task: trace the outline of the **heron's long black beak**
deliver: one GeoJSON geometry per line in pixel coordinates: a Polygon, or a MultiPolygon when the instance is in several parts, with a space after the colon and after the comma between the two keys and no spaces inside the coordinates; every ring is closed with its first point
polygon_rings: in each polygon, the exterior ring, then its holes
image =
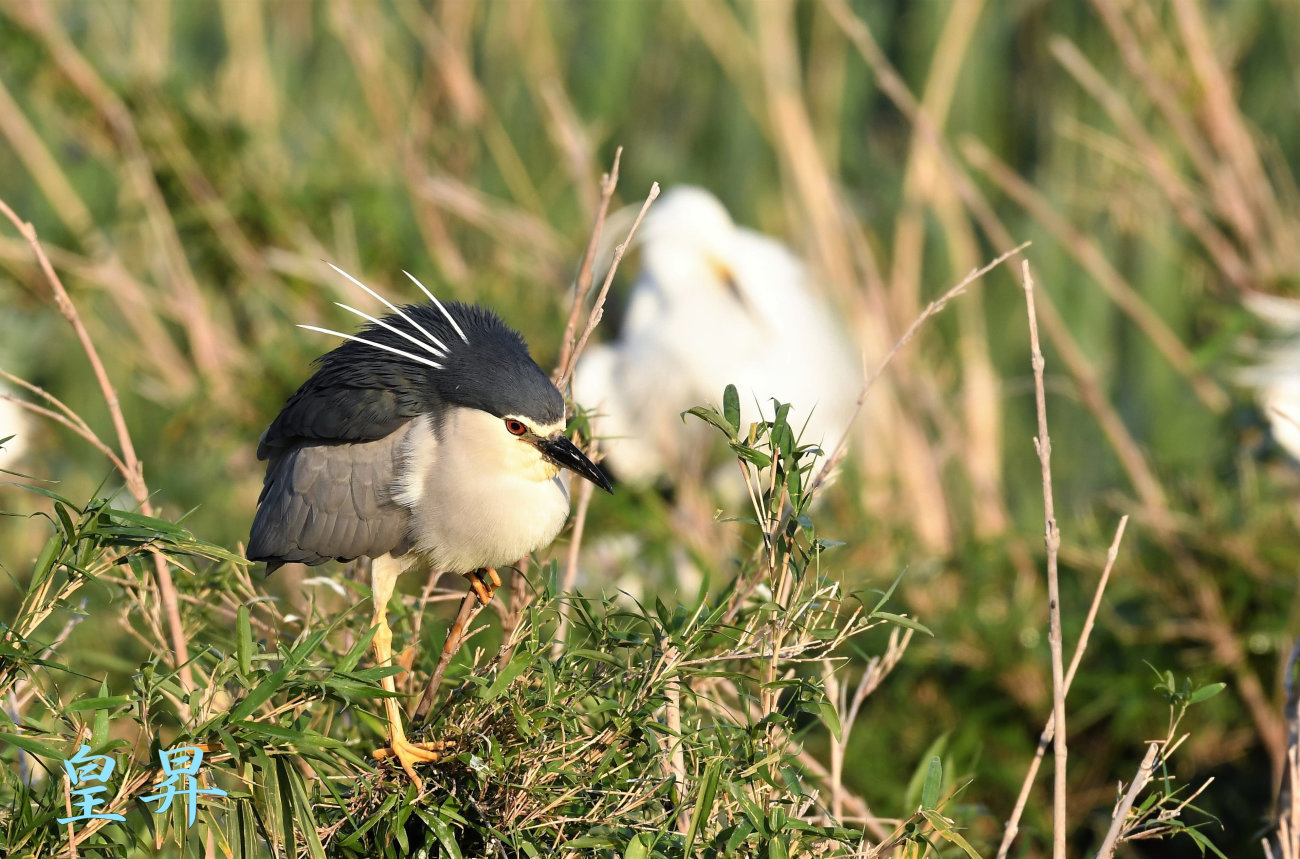
{"type": "Polygon", "coordinates": [[[547,461],[572,471],[612,494],[612,487],[608,479],[603,473],[571,440],[561,433],[548,438],[538,438],[536,442],[537,447],[547,461]]]}

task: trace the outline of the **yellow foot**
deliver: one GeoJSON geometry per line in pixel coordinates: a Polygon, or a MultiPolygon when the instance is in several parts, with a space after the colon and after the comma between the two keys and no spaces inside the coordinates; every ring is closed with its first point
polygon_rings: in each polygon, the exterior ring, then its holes
{"type": "Polygon", "coordinates": [[[472,589],[478,597],[480,604],[485,605],[492,600],[497,588],[501,586],[502,582],[495,570],[490,568],[465,574],[472,589]],[[487,578],[490,584],[484,581],[483,572],[487,572],[487,578]]]}
{"type": "Polygon", "coordinates": [[[414,769],[415,763],[436,762],[443,758],[443,753],[454,746],[454,741],[411,742],[402,737],[394,737],[387,747],[375,750],[372,755],[377,761],[390,757],[396,757],[404,770],[414,783],[420,784],[420,780],[414,769]]]}

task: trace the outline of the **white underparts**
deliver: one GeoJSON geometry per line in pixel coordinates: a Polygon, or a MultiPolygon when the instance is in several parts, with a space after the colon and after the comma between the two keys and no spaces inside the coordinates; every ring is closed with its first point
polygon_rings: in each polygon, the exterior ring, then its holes
{"type": "Polygon", "coordinates": [[[404,443],[403,459],[394,493],[395,500],[411,512],[410,531],[416,551],[440,571],[463,573],[486,567],[512,564],[525,554],[547,546],[561,529],[569,512],[569,494],[566,481],[532,444],[507,432],[502,419],[476,409],[450,407],[437,427],[425,415],[413,420],[404,443]]]}

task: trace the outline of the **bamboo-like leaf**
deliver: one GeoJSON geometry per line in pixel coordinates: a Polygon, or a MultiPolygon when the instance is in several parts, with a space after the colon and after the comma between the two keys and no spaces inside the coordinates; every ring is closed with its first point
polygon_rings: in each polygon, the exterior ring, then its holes
{"type": "Polygon", "coordinates": [[[252,672],[252,661],[253,643],[251,627],[251,620],[248,605],[241,605],[237,608],[236,631],[236,640],[237,656],[240,676],[246,679],[250,677],[252,672]]]}

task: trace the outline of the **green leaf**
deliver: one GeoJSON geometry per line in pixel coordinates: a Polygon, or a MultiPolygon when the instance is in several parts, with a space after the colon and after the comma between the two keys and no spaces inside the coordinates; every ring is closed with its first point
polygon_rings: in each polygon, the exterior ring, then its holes
{"type": "Polygon", "coordinates": [[[709,819],[715,799],[722,761],[714,757],[706,766],[701,781],[699,796],[693,811],[686,838],[685,856],[693,855],[693,848],[703,823],[709,819]]]}
{"type": "Polygon", "coordinates": [[[938,836],[958,847],[972,859],[981,859],[980,855],[953,826],[951,822],[935,811],[923,811],[922,815],[931,825],[938,836]]]}
{"type": "Polygon", "coordinates": [[[88,710],[106,710],[127,704],[130,700],[130,696],[124,695],[117,696],[89,698],[74,702],[65,707],[65,712],[78,712],[88,710]]]}
{"type": "Polygon", "coordinates": [[[60,761],[66,760],[63,752],[49,745],[22,735],[0,733],[0,742],[6,742],[35,755],[60,761]]]}
{"type": "Polygon", "coordinates": [[[274,766],[279,788],[280,819],[285,845],[285,851],[288,856],[297,856],[297,833],[294,824],[294,813],[292,797],[294,792],[290,780],[298,775],[296,769],[291,769],[283,756],[277,756],[274,760],[274,766]]]}
{"type": "Polygon", "coordinates": [[[290,665],[285,665],[253,688],[228,715],[228,721],[233,722],[242,721],[252,714],[255,710],[272,697],[284,683],[288,677],[291,670],[290,665]]]}
{"type": "Polygon", "coordinates": [[[649,846],[646,840],[647,836],[643,833],[639,833],[632,838],[623,854],[623,859],[645,859],[649,854],[649,846]]]}
{"type": "Polygon", "coordinates": [[[344,657],[335,666],[335,673],[347,673],[353,671],[360,660],[369,649],[375,635],[379,627],[371,626],[364,634],[360,636],[344,657]]]}
{"type": "Polygon", "coordinates": [[[842,727],[836,707],[829,701],[824,698],[815,702],[815,706],[818,713],[820,715],[832,737],[838,738],[842,736],[842,727]]]}
{"type": "Polygon", "coordinates": [[[1199,848],[1203,856],[1207,849],[1217,856],[1221,859],[1229,859],[1226,855],[1202,833],[1194,827],[1188,827],[1185,831],[1188,836],[1192,838],[1199,848]]]}
{"type": "Polygon", "coordinates": [[[695,406],[681,413],[681,417],[685,422],[685,416],[689,414],[703,420],[718,429],[732,441],[736,441],[737,435],[736,428],[728,424],[726,420],[716,409],[700,406],[695,406]]]}
{"type": "Polygon", "coordinates": [[[415,812],[419,817],[431,830],[447,855],[456,859],[462,859],[462,855],[455,835],[448,823],[430,810],[416,807],[415,812]]]}
{"type": "Polygon", "coordinates": [[[733,439],[740,424],[740,410],[738,392],[735,384],[728,384],[724,390],[723,401],[723,415],[726,422],[731,427],[731,435],[733,439]]]}
{"type": "Polygon", "coordinates": [[[730,446],[733,452],[739,457],[753,464],[758,468],[763,469],[769,467],[772,461],[769,455],[752,447],[739,443],[732,443],[730,446]]]}
{"type": "Polygon", "coordinates": [[[1226,688],[1226,683],[1220,682],[1200,687],[1190,694],[1188,705],[1200,703],[1217,695],[1226,688]]]}
{"type": "Polygon", "coordinates": [[[929,628],[915,620],[902,615],[886,612],[875,611],[871,613],[870,617],[874,619],[881,619],[897,625],[912,629],[925,634],[933,636],[932,632],[929,628]]]}
{"type": "Polygon", "coordinates": [[[511,660],[497,675],[490,686],[479,693],[478,697],[483,700],[492,700],[504,693],[514,679],[527,669],[530,659],[529,653],[518,651],[511,660]]]}
{"type": "Polygon", "coordinates": [[[56,562],[62,553],[65,543],[63,536],[59,534],[55,534],[48,539],[37,560],[28,592],[34,592],[46,581],[54,568],[56,562]]]}
{"type": "Polygon", "coordinates": [[[252,670],[252,656],[253,644],[250,615],[248,606],[240,604],[237,611],[237,655],[240,675],[245,678],[250,677],[252,670]]]}
{"type": "Polygon", "coordinates": [[[941,759],[937,756],[932,756],[929,762],[922,790],[921,805],[922,809],[927,810],[937,808],[941,793],[943,777],[941,759]]]}

